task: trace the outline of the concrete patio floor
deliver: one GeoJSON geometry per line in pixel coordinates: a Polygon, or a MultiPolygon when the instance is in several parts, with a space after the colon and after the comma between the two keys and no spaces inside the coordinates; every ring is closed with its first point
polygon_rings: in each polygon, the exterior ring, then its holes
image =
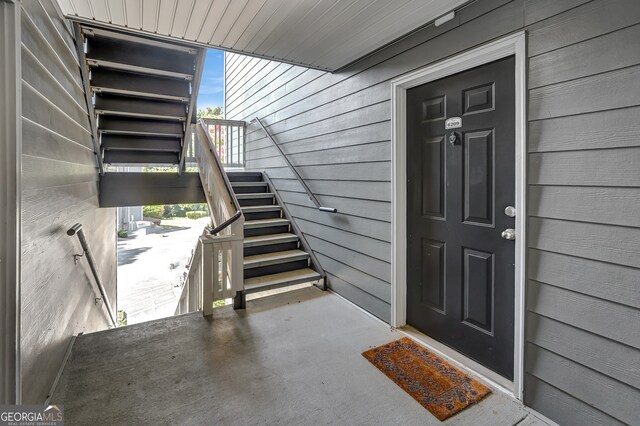
{"type": "Polygon", "coordinates": [[[212,318],[203,318],[200,312],[84,335],[78,337],[52,400],[65,405],[65,420],[67,425],[132,424],[249,425],[273,424],[328,425],[435,425],[441,423],[455,425],[544,425],[541,421],[515,400],[496,390],[490,396],[443,422],[438,420],[360,355],[364,350],[404,337],[334,294],[309,287],[250,301],[245,311],[235,311],[229,307],[217,308],[212,318]]]}

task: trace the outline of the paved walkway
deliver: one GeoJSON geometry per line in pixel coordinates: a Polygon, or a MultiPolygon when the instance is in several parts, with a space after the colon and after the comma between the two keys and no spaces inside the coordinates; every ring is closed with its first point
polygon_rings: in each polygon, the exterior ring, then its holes
{"type": "Polygon", "coordinates": [[[197,220],[181,219],[162,222],[160,226],[156,225],[142,228],[129,234],[129,238],[118,238],[118,298],[117,309],[127,312],[128,324],[132,324],[173,315],[178,302],[181,279],[196,243],[198,237],[207,223],[207,218],[197,220]],[[163,223],[171,223],[168,227],[163,223]]]}

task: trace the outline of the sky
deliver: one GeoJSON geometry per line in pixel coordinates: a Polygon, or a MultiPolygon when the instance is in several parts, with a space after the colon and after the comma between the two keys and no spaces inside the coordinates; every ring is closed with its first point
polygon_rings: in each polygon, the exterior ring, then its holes
{"type": "Polygon", "coordinates": [[[204,109],[207,107],[214,107],[218,106],[223,107],[224,91],[224,52],[219,50],[211,49],[207,49],[205,62],[199,90],[197,104],[198,109],[204,109]]]}

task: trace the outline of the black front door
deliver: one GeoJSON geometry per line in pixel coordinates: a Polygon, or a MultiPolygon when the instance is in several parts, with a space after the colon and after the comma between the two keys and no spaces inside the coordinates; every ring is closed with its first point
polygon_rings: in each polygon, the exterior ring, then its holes
{"type": "Polygon", "coordinates": [[[407,323],[507,378],[513,379],[514,305],[514,242],[503,231],[515,228],[515,220],[504,209],[515,204],[515,100],[514,58],[510,57],[420,86],[407,91],[407,267],[407,323]]]}

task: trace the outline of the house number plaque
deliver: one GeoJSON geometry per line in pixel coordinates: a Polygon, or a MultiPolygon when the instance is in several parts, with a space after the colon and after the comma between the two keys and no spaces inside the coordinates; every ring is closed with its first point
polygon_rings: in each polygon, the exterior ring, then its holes
{"type": "Polygon", "coordinates": [[[445,122],[445,130],[455,129],[463,127],[462,126],[462,118],[460,117],[454,117],[447,119],[445,122]]]}

